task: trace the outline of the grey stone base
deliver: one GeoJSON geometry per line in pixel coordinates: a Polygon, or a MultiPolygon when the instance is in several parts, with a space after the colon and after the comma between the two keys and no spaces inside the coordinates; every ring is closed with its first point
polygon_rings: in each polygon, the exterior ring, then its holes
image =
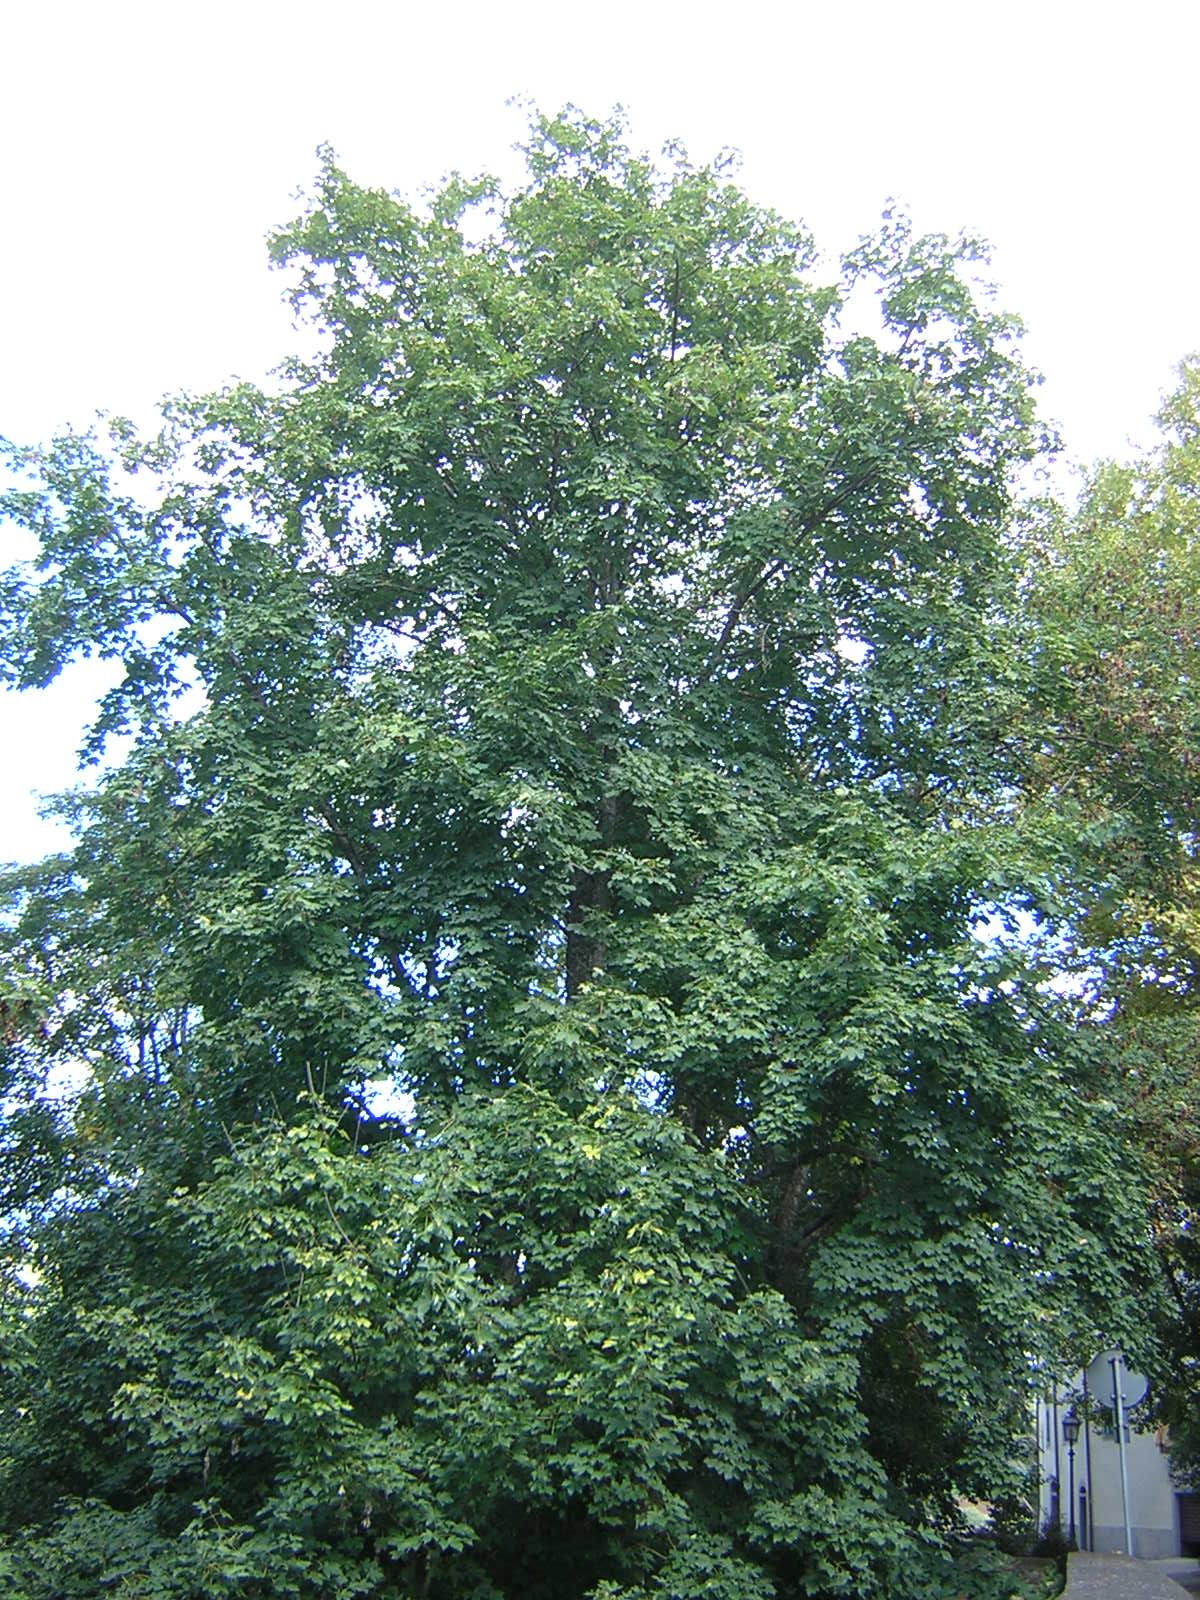
{"type": "MultiPolygon", "coordinates": [[[[1140,1559],[1160,1559],[1178,1554],[1179,1548],[1178,1536],[1174,1529],[1133,1526],[1132,1532],[1134,1555],[1140,1559]]],[[[1096,1554],[1125,1554],[1125,1533],[1123,1525],[1108,1526],[1097,1524],[1093,1531],[1092,1543],[1096,1554]]]]}

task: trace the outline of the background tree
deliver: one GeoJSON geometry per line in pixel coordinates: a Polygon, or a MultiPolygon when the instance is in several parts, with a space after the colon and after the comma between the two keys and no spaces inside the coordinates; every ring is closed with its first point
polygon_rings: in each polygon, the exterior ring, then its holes
{"type": "Polygon", "coordinates": [[[1012,325],[973,284],[974,245],[916,236],[894,215],[823,284],[808,237],[674,151],[660,169],[628,152],[622,127],[568,114],[533,126],[523,190],[451,181],[424,212],[352,184],[327,157],[307,211],[273,245],[313,337],[276,394],[245,387],[168,406],[161,433],[16,451],[7,515],[39,537],[39,559],[3,580],[9,679],[39,685],[82,652],[124,662],[92,743],[126,735],[129,751],[74,808],[77,850],[11,881],[5,1035],[10,1162],[0,1561],[16,1595],[93,1595],[100,1583],[169,1596],[930,1596],[962,1589],[939,1544],[961,1493],[987,1497],[1013,1484],[1011,1401],[1039,1357],[1100,1327],[1135,1351],[1157,1273],[1105,1069],[1027,943],[978,937],[982,917],[1028,906],[1053,919],[1077,824],[1024,803],[1032,755],[1019,730],[1038,667],[1023,656],[1009,528],[1014,476],[1042,447],[1012,325]],[[856,288],[878,297],[877,334],[842,334],[838,318],[856,288]],[[76,1089],[55,1107],[44,1090],[66,1068],[76,1089]]]}
{"type": "Polygon", "coordinates": [[[1112,1092],[1126,1107],[1130,1134],[1145,1152],[1153,1188],[1153,1232],[1171,1294],[1162,1325],[1163,1361],[1155,1396],[1162,1416],[1171,1423],[1177,1469],[1194,1481],[1200,1454],[1196,1417],[1195,1355],[1200,1348],[1200,1270],[1195,1243],[1200,1177],[1200,1116],[1195,1069],[1200,966],[1200,880],[1197,873],[1197,775],[1200,771],[1200,365],[1195,358],[1181,365],[1178,386],[1159,413],[1160,443],[1133,464],[1102,463],[1089,476],[1074,514],[1058,511],[1040,524],[1032,546],[1028,598],[1046,676],[1045,718],[1033,782],[1059,813],[1081,819],[1067,954],[1078,972],[1081,1017],[1108,1058],[1112,1092]]]}

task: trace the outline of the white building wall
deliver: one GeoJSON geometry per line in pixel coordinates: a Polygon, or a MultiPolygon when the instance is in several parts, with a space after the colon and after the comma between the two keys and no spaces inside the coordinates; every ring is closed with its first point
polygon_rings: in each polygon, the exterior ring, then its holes
{"type": "MultiPolygon", "coordinates": [[[[1075,1526],[1077,1541],[1101,1553],[1125,1553],[1125,1531],[1122,1504],[1120,1456],[1114,1432],[1107,1435],[1095,1421],[1081,1429],[1075,1452],[1075,1526]],[[1085,1489],[1089,1529],[1081,1527],[1080,1489],[1085,1489]]],[[[1181,1548],[1176,1490],[1170,1478],[1168,1459],[1156,1432],[1130,1428],[1126,1451],[1130,1519],[1134,1556],[1149,1559],[1178,1554],[1181,1548]]],[[[1070,1529],[1070,1464],[1068,1448],[1062,1437],[1061,1424],[1072,1398],[1068,1392],[1057,1400],[1038,1400],[1037,1413],[1041,1524],[1053,1516],[1055,1476],[1060,1482],[1060,1522],[1065,1535],[1070,1529]]]]}

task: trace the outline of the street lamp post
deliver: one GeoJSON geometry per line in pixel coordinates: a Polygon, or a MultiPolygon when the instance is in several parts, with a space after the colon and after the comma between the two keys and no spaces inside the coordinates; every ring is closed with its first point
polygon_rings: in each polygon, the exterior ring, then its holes
{"type": "Polygon", "coordinates": [[[1063,1418],[1062,1426],[1063,1436],[1068,1448],[1069,1465],[1070,1505],[1068,1542],[1072,1549],[1076,1544],[1075,1503],[1075,1471],[1074,1467],[1075,1447],[1080,1431],[1080,1421],[1073,1408],[1063,1418]]]}

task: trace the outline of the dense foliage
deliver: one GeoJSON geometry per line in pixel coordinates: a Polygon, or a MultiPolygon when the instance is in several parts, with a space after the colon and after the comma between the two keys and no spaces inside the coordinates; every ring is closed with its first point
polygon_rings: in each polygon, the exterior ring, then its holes
{"type": "Polygon", "coordinates": [[[1160,414],[1161,443],[1148,457],[1131,464],[1102,463],[1089,477],[1077,510],[1044,518],[1033,544],[1028,601],[1055,683],[1040,777],[1060,812],[1074,807],[1089,818],[1100,848],[1077,860],[1073,956],[1083,998],[1080,1015],[1105,1057],[1112,1091],[1127,1107],[1129,1132],[1144,1154],[1152,1204],[1151,1225],[1170,1295],[1161,1326],[1162,1368],[1153,1398],[1160,1418],[1170,1423],[1174,1465],[1182,1480],[1200,1481],[1200,1252],[1200,1108],[1195,1067],[1200,1019],[1200,886],[1196,866],[1200,747],[1200,360],[1190,360],[1160,414]]]}
{"type": "Polygon", "coordinates": [[[91,795],[70,801],[78,848],[10,878],[3,1003],[5,1263],[0,1411],[0,1570],[13,1596],[300,1597],[935,1597],[962,1589],[944,1548],[960,1500],[1013,1490],[1021,1394],[1037,1364],[1102,1337],[1139,1352],[1159,1284],[1128,1097],[1114,1095],[1111,1053],[1046,977],[1082,933],[1081,897],[1101,880],[1115,811],[1047,774],[1069,612],[1049,590],[1032,609],[1014,522],[1014,480],[1043,447],[1012,325],[976,285],[972,244],[917,236],[895,215],[825,283],[808,237],[674,151],[660,169],[629,154],[621,128],[569,116],[535,125],[519,193],[453,181],[423,211],[353,184],[328,159],[305,214],[274,241],[309,342],[280,387],[174,401],[153,440],[126,428],[15,452],[6,515],[38,538],[38,559],[3,578],[3,658],[11,682],[32,687],[87,653],[124,663],[91,745],[124,738],[91,795]],[[842,330],[849,298],[878,305],[874,334],[842,330]]]}

